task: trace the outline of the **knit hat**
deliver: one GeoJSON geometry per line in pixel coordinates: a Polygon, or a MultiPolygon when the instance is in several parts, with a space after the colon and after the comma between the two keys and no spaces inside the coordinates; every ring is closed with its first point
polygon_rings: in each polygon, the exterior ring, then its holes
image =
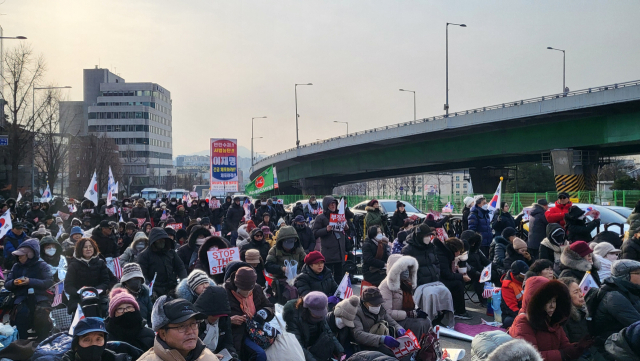
{"type": "Polygon", "coordinates": [[[71,233],[70,231],[69,237],[73,236],[75,234],[79,234],[83,235],[83,232],[81,228],[77,226],[71,228],[71,233]]]}
{"type": "Polygon", "coordinates": [[[245,262],[250,263],[260,263],[260,252],[256,249],[250,249],[246,251],[245,256],[245,262]]]}
{"type": "Polygon", "coordinates": [[[300,215],[299,215],[294,218],[294,222],[299,223],[305,222],[305,220],[304,216],[300,215]]]}
{"type": "Polygon", "coordinates": [[[277,236],[277,241],[280,241],[281,239],[294,238],[299,239],[296,231],[294,227],[290,226],[284,226],[278,231],[277,236]]]}
{"type": "Polygon", "coordinates": [[[630,280],[630,273],[635,271],[640,270],[640,262],[634,260],[626,259],[614,261],[611,267],[611,273],[612,277],[625,280],[630,280]]]}
{"type": "Polygon", "coordinates": [[[313,251],[306,255],[304,259],[304,263],[307,265],[312,265],[321,262],[325,262],[325,257],[318,251],[313,251]]]}
{"type": "Polygon", "coordinates": [[[612,253],[619,254],[621,253],[621,250],[616,249],[613,245],[607,242],[601,242],[596,245],[594,249],[594,253],[604,258],[608,253],[612,253]]]}
{"type": "Polygon", "coordinates": [[[269,226],[262,226],[261,229],[262,233],[266,235],[271,233],[269,226]]]}
{"type": "Polygon", "coordinates": [[[577,219],[583,215],[586,212],[579,207],[574,205],[575,206],[571,206],[567,214],[575,219],[577,219]]]}
{"type": "Polygon", "coordinates": [[[542,198],[537,201],[537,204],[544,206],[548,205],[548,203],[547,199],[543,198],[542,198]]]}
{"type": "Polygon", "coordinates": [[[509,238],[509,237],[517,235],[516,234],[516,230],[512,227],[506,227],[502,232],[502,237],[508,240],[509,238]]]}
{"type": "Polygon", "coordinates": [[[569,248],[573,251],[577,253],[580,257],[585,257],[589,254],[593,253],[593,251],[588,245],[585,241],[577,241],[573,243],[572,243],[569,248]]]}
{"type": "Polygon", "coordinates": [[[235,272],[234,282],[237,288],[243,290],[252,290],[257,280],[257,275],[254,269],[249,267],[241,267],[235,272]]]}
{"type": "Polygon", "coordinates": [[[472,197],[467,197],[465,199],[464,197],[463,203],[466,205],[464,206],[470,207],[475,203],[475,199],[472,197]]]}
{"type": "Polygon", "coordinates": [[[247,225],[246,229],[247,233],[248,233],[252,232],[250,231],[256,228],[255,223],[254,224],[253,220],[249,220],[248,222],[247,220],[247,225]]]}
{"type": "Polygon", "coordinates": [[[108,313],[110,318],[114,318],[117,309],[120,305],[125,304],[131,304],[135,309],[139,311],[140,309],[136,299],[123,288],[115,288],[110,292],[109,297],[110,298],[109,302],[108,313]]]}
{"type": "Polygon", "coordinates": [[[527,243],[521,239],[516,237],[513,241],[513,246],[514,250],[525,249],[527,248],[527,243]]]}
{"type": "Polygon", "coordinates": [[[320,318],[324,318],[327,313],[328,300],[327,296],[323,293],[318,291],[312,291],[305,296],[303,300],[303,307],[308,309],[313,317],[320,318]]]}
{"type": "Polygon", "coordinates": [[[414,231],[416,235],[422,239],[422,237],[424,237],[428,235],[435,235],[435,233],[428,225],[423,223],[417,227],[416,227],[414,231]]]}
{"type": "Polygon", "coordinates": [[[359,306],[360,300],[358,296],[352,296],[349,298],[341,301],[334,307],[333,313],[335,317],[340,317],[345,325],[352,328],[355,327],[354,321],[356,316],[357,311],[359,306]]]}
{"type": "Polygon", "coordinates": [[[516,260],[518,261],[514,261],[511,265],[510,270],[513,275],[522,275],[524,276],[529,269],[529,267],[525,262],[521,260],[516,260]]]}
{"type": "Polygon", "coordinates": [[[405,204],[399,201],[397,201],[396,206],[397,210],[398,209],[401,207],[405,207],[405,204]]]}
{"type": "Polygon", "coordinates": [[[198,286],[204,284],[209,283],[209,279],[207,275],[204,271],[200,270],[194,270],[188,275],[187,279],[187,283],[192,292],[195,294],[195,291],[198,286]]]}
{"type": "Polygon", "coordinates": [[[376,287],[369,287],[363,291],[362,294],[362,301],[370,303],[375,306],[381,305],[384,301],[380,292],[378,288],[376,287]]]}
{"type": "Polygon", "coordinates": [[[211,223],[209,217],[204,217],[200,220],[200,224],[203,225],[210,225],[211,223]]]}
{"type": "Polygon", "coordinates": [[[126,263],[122,268],[122,275],[120,281],[124,283],[125,282],[134,278],[140,278],[144,279],[144,276],[138,263],[126,263]]]}

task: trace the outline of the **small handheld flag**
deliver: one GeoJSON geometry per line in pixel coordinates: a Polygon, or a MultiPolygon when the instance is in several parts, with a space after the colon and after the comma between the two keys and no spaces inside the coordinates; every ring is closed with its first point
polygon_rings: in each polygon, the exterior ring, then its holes
{"type": "Polygon", "coordinates": [[[347,299],[353,295],[353,289],[350,281],[349,274],[350,273],[346,272],[337,289],[334,295],[337,297],[341,299],[347,299]]]}
{"type": "Polygon", "coordinates": [[[584,296],[588,292],[590,288],[599,288],[592,275],[590,271],[587,271],[579,285],[579,287],[583,294],[584,296]]]}
{"type": "Polygon", "coordinates": [[[487,282],[491,280],[491,275],[492,271],[491,268],[492,264],[490,263],[482,270],[481,275],[479,281],[480,282],[487,282]]]}

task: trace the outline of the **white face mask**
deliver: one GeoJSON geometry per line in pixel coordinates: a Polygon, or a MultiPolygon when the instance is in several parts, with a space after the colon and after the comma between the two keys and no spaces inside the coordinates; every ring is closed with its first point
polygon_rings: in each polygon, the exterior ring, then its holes
{"type": "Polygon", "coordinates": [[[434,237],[433,235],[429,235],[431,236],[427,236],[423,238],[423,243],[428,245],[429,244],[433,241],[434,237]]]}
{"type": "Polygon", "coordinates": [[[615,261],[618,260],[618,254],[613,253],[609,253],[604,257],[607,259],[611,261],[615,261]]]}
{"type": "Polygon", "coordinates": [[[204,244],[205,240],[205,239],[206,238],[197,238],[196,241],[196,245],[202,246],[200,245],[204,244]]]}
{"type": "Polygon", "coordinates": [[[341,318],[337,317],[335,319],[336,326],[338,329],[342,329],[346,326],[341,318]]]}
{"type": "Polygon", "coordinates": [[[380,232],[378,235],[377,233],[376,240],[380,241],[381,239],[382,241],[383,236],[382,232],[381,234],[380,232]]]}
{"type": "Polygon", "coordinates": [[[368,309],[371,313],[376,314],[378,314],[380,312],[381,308],[381,306],[369,306],[368,309]]]}
{"type": "Polygon", "coordinates": [[[488,210],[488,204],[486,204],[482,206],[482,209],[487,210],[488,210]]]}
{"type": "Polygon", "coordinates": [[[55,255],[56,251],[56,249],[54,248],[49,248],[45,250],[45,254],[49,255],[50,256],[51,256],[55,255]]]}

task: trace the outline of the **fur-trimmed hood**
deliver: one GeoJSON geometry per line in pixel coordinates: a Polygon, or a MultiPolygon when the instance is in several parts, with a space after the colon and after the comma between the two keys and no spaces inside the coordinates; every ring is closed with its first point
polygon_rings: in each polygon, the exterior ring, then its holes
{"type": "Polygon", "coordinates": [[[596,257],[592,257],[593,261],[593,264],[589,263],[586,259],[582,258],[578,253],[570,249],[570,247],[565,247],[561,255],[561,263],[564,267],[584,272],[588,271],[592,271],[592,269],[599,270],[601,269],[601,265],[599,259],[598,261],[596,257]]]}
{"type": "Polygon", "coordinates": [[[207,229],[199,225],[195,225],[191,230],[191,232],[188,239],[188,245],[192,250],[197,248],[196,243],[198,237],[202,235],[206,238],[211,236],[211,232],[207,229]]]}
{"type": "Polygon", "coordinates": [[[523,361],[543,361],[543,358],[533,345],[522,339],[514,339],[503,344],[497,348],[488,356],[487,361],[510,361],[514,360],[523,361]]]}
{"type": "Polygon", "coordinates": [[[419,266],[418,262],[414,257],[408,256],[403,256],[399,254],[392,254],[387,261],[387,268],[388,272],[386,277],[389,290],[394,291],[400,291],[401,280],[400,278],[402,271],[409,270],[410,278],[413,288],[417,288],[417,273],[419,266]]]}
{"type": "Polygon", "coordinates": [[[367,206],[365,208],[366,213],[367,212],[376,212],[380,213],[380,209],[378,208],[377,210],[375,207],[367,206]]]}
{"type": "Polygon", "coordinates": [[[526,313],[529,323],[534,330],[541,331],[552,331],[563,324],[569,317],[571,313],[571,297],[567,287],[561,281],[553,280],[544,284],[532,294],[524,294],[528,299],[526,313]],[[556,298],[556,308],[552,316],[549,318],[545,310],[545,306],[552,298],[556,298]]]}

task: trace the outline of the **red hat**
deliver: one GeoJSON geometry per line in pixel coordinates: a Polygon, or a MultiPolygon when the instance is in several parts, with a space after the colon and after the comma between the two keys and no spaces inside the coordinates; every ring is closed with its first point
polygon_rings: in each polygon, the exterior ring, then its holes
{"type": "Polygon", "coordinates": [[[585,257],[589,254],[593,253],[593,251],[585,241],[576,241],[570,245],[570,249],[575,252],[581,257],[585,257]]]}
{"type": "Polygon", "coordinates": [[[313,251],[306,255],[304,259],[304,263],[308,265],[312,265],[321,262],[325,262],[325,259],[323,255],[318,251],[313,251]]]}
{"type": "Polygon", "coordinates": [[[247,233],[249,233],[254,229],[256,228],[255,224],[252,219],[247,222],[247,226],[246,229],[247,233]]]}
{"type": "Polygon", "coordinates": [[[378,203],[378,200],[374,199],[371,200],[371,201],[367,203],[367,206],[373,207],[374,205],[374,204],[378,203]]]}

